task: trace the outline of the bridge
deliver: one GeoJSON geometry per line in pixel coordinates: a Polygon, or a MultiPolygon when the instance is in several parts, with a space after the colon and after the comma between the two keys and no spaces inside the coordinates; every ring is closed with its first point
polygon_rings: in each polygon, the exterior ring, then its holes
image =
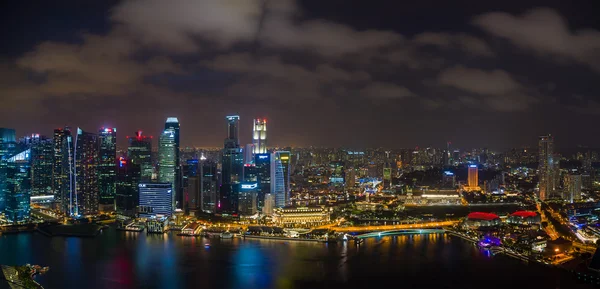
{"type": "Polygon", "coordinates": [[[459,222],[457,221],[441,221],[437,222],[428,222],[407,224],[389,225],[381,225],[359,226],[340,227],[332,226],[328,228],[337,232],[360,232],[383,231],[403,230],[420,229],[428,229],[453,226],[459,222]]]}
{"type": "Polygon", "coordinates": [[[394,230],[375,232],[368,233],[354,236],[358,239],[363,239],[375,237],[391,236],[396,235],[420,234],[433,234],[444,233],[446,230],[439,228],[433,228],[429,229],[408,229],[394,230]]]}

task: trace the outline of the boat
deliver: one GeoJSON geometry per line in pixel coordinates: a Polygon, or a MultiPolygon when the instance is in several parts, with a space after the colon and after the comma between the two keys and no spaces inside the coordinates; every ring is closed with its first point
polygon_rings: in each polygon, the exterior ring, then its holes
{"type": "Polygon", "coordinates": [[[227,231],[222,233],[221,232],[220,237],[222,239],[232,239],[234,236],[231,232],[227,231]]]}

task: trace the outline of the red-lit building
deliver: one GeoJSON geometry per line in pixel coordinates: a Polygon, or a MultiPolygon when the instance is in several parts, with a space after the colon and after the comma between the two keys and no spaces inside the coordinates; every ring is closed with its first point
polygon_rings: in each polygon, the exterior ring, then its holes
{"type": "Polygon", "coordinates": [[[501,221],[498,215],[492,213],[478,212],[471,212],[467,217],[462,225],[468,228],[473,228],[486,227],[498,225],[502,222],[501,221]]]}
{"type": "Polygon", "coordinates": [[[522,224],[527,225],[538,224],[541,222],[541,218],[536,212],[530,211],[518,211],[510,215],[507,221],[512,224],[522,224]]]}

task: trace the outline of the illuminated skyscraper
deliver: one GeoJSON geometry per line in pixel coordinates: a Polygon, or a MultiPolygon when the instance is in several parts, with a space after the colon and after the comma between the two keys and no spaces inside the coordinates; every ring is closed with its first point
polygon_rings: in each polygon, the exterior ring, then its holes
{"type": "Polygon", "coordinates": [[[115,188],[117,163],[116,158],[116,142],[117,138],[116,133],[116,128],[100,128],[98,136],[98,140],[99,148],[98,153],[99,155],[97,172],[98,176],[99,196],[99,203],[103,208],[103,210],[110,211],[115,211],[115,194],[116,186],[115,188]]]}
{"type": "Polygon", "coordinates": [[[175,157],[175,162],[174,166],[175,168],[175,172],[173,186],[174,190],[173,191],[174,198],[176,202],[174,208],[181,207],[183,203],[183,189],[181,181],[182,180],[180,158],[180,124],[177,117],[168,117],[165,124],[165,130],[173,129],[174,135],[175,157]]]}
{"type": "Polygon", "coordinates": [[[78,128],[75,140],[75,148],[74,152],[75,158],[75,183],[75,188],[73,206],[77,209],[71,213],[74,215],[92,215],[98,213],[99,205],[99,197],[98,174],[97,170],[98,164],[98,135],[86,132],[78,128]]]}
{"type": "Polygon", "coordinates": [[[539,199],[544,200],[553,192],[554,184],[554,168],[553,153],[554,139],[552,135],[545,136],[539,136],[539,165],[538,169],[539,183],[539,199]]]}
{"type": "Polygon", "coordinates": [[[568,194],[567,199],[570,203],[581,200],[582,180],[582,175],[578,173],[572,173],[568,175],[567,176],[567,190],[568,194]]]}
{"type": "MultiPolygon", "coordinates": [[[[175,133],[175,129],[169,128],[162,133],[159,139],[158,162],[158,181],[162,183],[170,183],[174,189],[175,188],[176,166],[176,152],[175,133]]],[[[173,199],[172,202],[172,208],[176,208],[176,201],[175,194],[172,194],[173,199]]]]}
{"type": "Polygon", "coordinates": [[[7,183],[8,164],[7,160],[11,157],[16,153],[16,133],[14,129],[4,128],[0,128],[0,212],[4,211],[6,204],[6,198],[8,194],[9,190],[7,183]]]}
{"type": "Polygon", "coordinates": [[[246,144],[246,145],[243,152],[244,154],[244,163],[245,165],[249,165],[254,163],[254,152],[253,154],[254,149],[254,145],[252,144],[246,144]]]}
{"type": "Polygon", "coordinates": [[[227,137],[224,142],[224,147],[222,157],[222,180],[219,192],[219,198],[216,210],[224,214],[237,214],[238,208],[238,197],[240,186],[243,176],[243,155],[242,150],[239,145],[239,141],[238,137],[239,133],[239,116],[226,116],[227,124],[227,137]]]}
{"type": "Polygon", "coordinates": [[[134,217],[136,212],[136,207],[138,203],[138,186],[140,182],[140,166],[131,162],[127,159],[121,157],[118,162],[117,173],[115,202],[116,212],[121,215],[134,217]]]}
{"type": "Polygon", "coordinates": [[[47,195],[52,195],[53,193],[52,186],[53,188],[53,172],[54,150],[54,146],[51,140],[37,134],[32,135],[31,152],[31,165],[32,173],[31,171],[32,190],[31,194],[34,196],[47,195]]]}
{"type": "Polygon", "coordinates": [[[59,204],[61,212],[70,217],[74,211],[75,199],[73,195],[74,191],[74,141],[69,127],[59,128],[54,130],[54,153],[53,176],[53,190],[55,201],[59,204]]]}
{"type": "Polygon", "coordinates": [[[255,154],[255,162],[256,179],[258,183],[258,188],[257,205],[258,209],[262,209],[264,205],[265,195],[271,193],[271,154],[266,153],[264,154],[255,154]]]}
{"type": "Polygon", "coordinates": [[[31,153],[30,148],[11,157],[6,160],[6,177],[5,181],[6,191],[6,204],[4,212],[8,221],[14,223],[20,223],[28,221],[30,217],[30,205],[31,183],[31,153]]]}
{"type": "Polygon", "coordinates": [[[289,204],[290,195],[289,178],[290,152],[286,151],[275,151],[271,156],[271,194],[273,194],[275,201],[275,207],[283,207],[289,204]]]}
{"type": "Polygon", "coordinates": [[[239,196],[239,200],[238,207],[239,213],[242,215],[248,216],[256,214],[257,210],[257,200],[258,184],[255,182],[245,182],[241,184],[239,196]]]}
{"type": "Polygon", "coordinates": [[[468,185],[470,188],[474,188],[478,187],[478,169],[477,165],[469,165],[468,168],[468,185]]]}
{"type": "Polygon", "coordinates": [[[172,183],[141,183],[138,185],[139,193],[139,217],[170,217],[173,211],[172,183]]]}
{"type": "Polygon", "coordinates": [[[253,132],[253,141],[254,149],[253,154],[262,154],[267,153],[267,127],[266,123],[267,123],[266,119],[254,119],[253,132]]]}
{"type": "Polygon", "coordinates": [[[202,211],[209,213],[214,213],[217,201],[217,165],[215,162],[209,161],[205,159],[201,159],[201,174],[200,187],[201,193],[201,207],[202,211]]]}
{"type": "Polygon", "coordinates": [[[135,132],[135,136],[131,137],[128,137],[128,148],[127,157],[132,163],[140,166],[141,174],[141,181],[147,182],[151,180],[153,171],[153,166],[151,157],[152,147],[152,136],[148,136],[142,135],[142,130],[135,132]]]}

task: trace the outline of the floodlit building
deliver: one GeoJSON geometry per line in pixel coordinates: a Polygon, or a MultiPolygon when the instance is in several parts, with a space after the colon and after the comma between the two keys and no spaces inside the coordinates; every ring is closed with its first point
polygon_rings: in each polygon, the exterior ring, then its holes
{"type": "Polygon", "coordinates": [[[321,225],[328,223],[330,221],[331,209],[324,207],[285,207],[274,209],[273,216],[273,222],[282,227],[309,227],[321,225]]]}
{"type": "Polygon", "coordinates": [[[266,123],[267,123],[266,119],[262,119],[254,119],[253,132],[253,154],[267,154],[267,127],[266,123]]]}

